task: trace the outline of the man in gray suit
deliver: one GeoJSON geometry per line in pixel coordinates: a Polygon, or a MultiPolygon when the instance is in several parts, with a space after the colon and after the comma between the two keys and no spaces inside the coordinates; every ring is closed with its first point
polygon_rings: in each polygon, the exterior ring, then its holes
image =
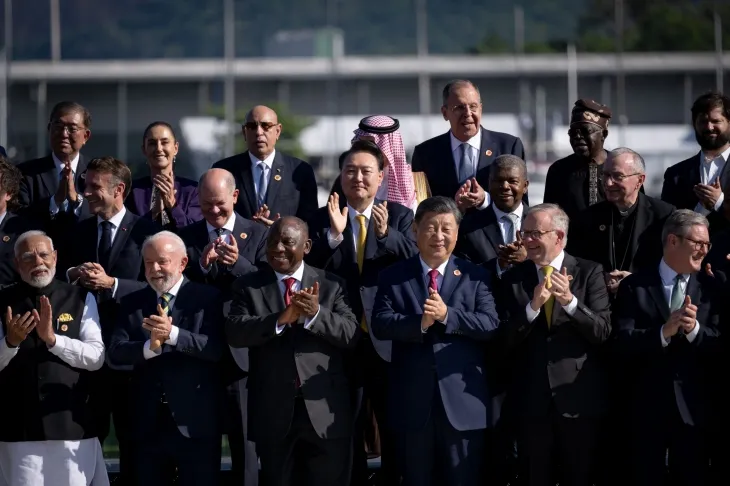
{"type": "Polygon", "coordinates": [[[249,347],[249,434],[257,447],[262,467],[261,479],[264,484],[287,485],[292,483],[294,470],[303,484],[346,486],[349,482],[349,467],[353,414],[349,385],[344,367],[346,350],[354,348],[360,333],[358,323],[348,304],[344,281],[334,275],[303,264],[303,258],[311,249],[307,224],[295,217],[285,217],[272,224],[267,241],[267,257],[271,268],[242,276],[232,286],[233,299],[225,328],[229,343],[234,348],[249,347]]]}

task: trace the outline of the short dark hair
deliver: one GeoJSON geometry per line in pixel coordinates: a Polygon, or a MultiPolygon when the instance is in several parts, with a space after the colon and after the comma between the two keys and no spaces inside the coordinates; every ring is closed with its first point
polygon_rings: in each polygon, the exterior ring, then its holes
{"type": "Polygon", "coordinates": [[[721,109],[724,117],[730,121],[730,98],[719,92],[715,91],[710,91],[697,98],[693,104],[691,110],[693,124],[697,121],[698,117],[702,115],[707,114],[711,111],[717,108],[721,109]]]}
{"type": "Polygon", "coordinates": [[[85,107],[78,103],[73,101],[63,101],[56,104],[53,108],[50,115],[49,123],[53,122],[64,115],[72,113],[78,113],[82,115],[84,126],[89,129],[91,128],[92,120],[91,114],[85,107]]]}
{"type": "Polygon", "coordinates": [[[153,128],[160,126],[162,126],[170,130],[173,137],[173,141],[177,141],[177,137],[175,132],[172,126],[168,122],[162,121],[154,121],[148,125],[145,129],[143,133],[143,144],[146,143],[146,139],[149,134],[149,131],[153,128]]]}
{"type": "Polygon", "coordinates": [[[468,80],[461,79],[457,79],[451,81],[447,83],[443,89],[442,94],[442,105],[445,106],[447,105],[447,101],[453,91],[459,88],[466,87],[470,87],[475,89],[481,100],[481,96],[479,88],[472,82],[468,80]]]}
{"type": "Polygon", "coordinates": [[[125,187],[123,198],[126,199],[130,192],[132,187],[131,172],[128,166],[122,161],[110,156],[95,158],[90,161],[87,167],[87,171],[94,171],[103,174],[111,174],[113,179],[113,184],[117,185],[120,183],[124,183],[125,187]]]}
{"type": "Polygon", "coordinates": [[[385,156],[378,146],[373,142],[369,140],[355,140],[349,149],[341,154],[339,158],[339,167],[341,171],[347,158],[357,153],[367,153],[376,158],[379,170],[383,172],[385,164],[385,156]]]}
{"type": "Polygon", "coordinates": [[[434,196],[424,200],[418,205],[415,216],[415,223],[418,225],[425,215],[427,213],[435,213],[439,214],[452,213],[458,226],[461,222],[462,218],[462,214],[453,199],[442,196],[434,196]]]}
{"type": "Polygon", "coordinates": [[[511,154],[502,154],[494,159],[489,171],[490,179],[495,176],[498,170],[505,169],[511,169],[515,168],[519,170],[522,177],[527,180],[528,176],[526,162],[518,156],[511,154]]]}
{"type": "Polygon", "coordinates": [[[17,209],[20,205],[18,199],[19,192],[22,175],[21,171],[13,164],[9,162],[6,158],[0,155],[0,186],[5,193],[10,195],[11,197],[8,203],[8,209],[13,210],[17,209]]]}

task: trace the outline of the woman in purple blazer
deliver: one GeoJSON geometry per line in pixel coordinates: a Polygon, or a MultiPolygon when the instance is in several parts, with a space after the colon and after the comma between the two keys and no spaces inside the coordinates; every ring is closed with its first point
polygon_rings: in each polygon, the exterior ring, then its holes
{"type": "Polygon", "coordinates": [[[171,125],[165,122],[157,121],[149,125],[144,132],[142,149],[150,171],[150,176],[137,179],[133,181],[131,194],[127,201],[127,207],[132,213],[155,221],[168,230],[174,231],[187,225],[203,219],[198,198],[197,182],[173,175],[175,159],[179,145],[171,125]]]}

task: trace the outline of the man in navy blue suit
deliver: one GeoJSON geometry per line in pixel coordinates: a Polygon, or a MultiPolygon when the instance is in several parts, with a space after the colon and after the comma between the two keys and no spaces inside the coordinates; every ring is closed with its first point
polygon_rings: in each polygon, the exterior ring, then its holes
{"type": "Polygon", "coordinates": [[[391,364],[389,368],[388,418],[393,429],[404,486],[455,485],[482,485],[485,439],[484,430],[489,422],[489,394],[484,366],[484,341],[494,336],[499,324],[486,270],[467,261],[451,256],[457,239],[461,213],[452,198],[432,197],[421,202],[415,215],[414,230],[420,255],[394,265],[381,273],[370,330],[379,339],[392,341],[391,364]]]}
{"type": "MultiPolygon", "coordinates": [[[[450,131],[415,146],[412,158],[412,171],[424,173],[433,196],[443,196],[455,199],[463,213],[469,208],[486,209],[490,203],[490,196],[483,188],[488,185],[490,167],[495,158],[504,154],[513,154],[524,160],[525,156],[523,144],[519,138],[509,134],[487,130],[481,127],[482,103],[479,89],[469,80],[455,80],[445,85],[442,95],[443,103],[441,110],[443,116],[450,124],[450,131]]],[[[528,204],[527,193],[522,199],[528,204]]]]}

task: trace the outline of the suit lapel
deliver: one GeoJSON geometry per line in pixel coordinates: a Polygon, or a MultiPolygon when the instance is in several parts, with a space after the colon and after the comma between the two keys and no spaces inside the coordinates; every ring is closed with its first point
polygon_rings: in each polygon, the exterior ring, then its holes
{"type": "Polygon", "coordinates": [[[267,207],[271,208],[274,204],[283,183],[284,171],[284,162],[280,151],[276,151],[269,177],[266,198],[267,207]]]}
{"type": "Polygon", "coordinates": [[[40,174],[41,182],[51,197],[55,194],[58,188],[60,176],[56,169],[52,156],[48,155],[41,163],[43,164],[43,168],[40,174]]]}
{"type": "Polygon", "coordinates": [[[185,329],[185,327],[180,325],[184,318],[188,300],[187,298],[187,293],[186,285],[189,281],[185,276],[172,305],[172,324],[185,329]]]}
{"type": "Polygon", "coordinates": [[[195,231],[194,235],[195,241],[194,241],[196,249],[202,254],[203,251],[210,241],[210,238],[208,233],[207,224],[205,218],[199,222],[194,224],[198,225],[195,231]]]}
{"type": "MultiPolygon", "coordinates": [[[[368,221],[367,231],[366,235],[365,248],[364,259],[373,259],[377,251],[377,238],[374,229],[374,221],[371,212],[371,216],[368,221]]],[[[375,200],[374,205],[379,203],[382,201],[375,200]]]]}
{"type": "Polygon", "coordinates": [[[651,273],[651,279],[647,288],[648,292],[652,298],[660,314],[665,321],[669,319],[670,312],[669,311],[669,304],[664,294],[663,286],[659,272],[657,271],[651,273]]]}
{"type": "Polygon", "coordinates": [[[697,274],[695,273],[690,275],[685,294],[690,297],[691,301],[694,305],[699,305],[701,297],[701,288],[697,278],[697,274]]]}
{"type": "Polygon", "coordinates": [[[444,179],[444,187],[459,186],[459,182],[456,165],[454,160],[454,156],[451,149],[451,132],[449,131],[443,136],[443,140],[438,151],[440,154],[436,163],[439,171],[444,179]]]}
{"type": "Polygon", "coordinates": [[[236,214],[234,224],[233,233],[233,237],[235,237],[238,248],[239,255],[242,255],[249,242],[249,234],[250,230],[247,228],[246,221],[240,215],[236,214]]]}
{"type": "Polygon", "coordinates": [[[109,258],[109,269],[113,268],[118,258],[121,251],[124,247],[134,226],[135,219],[133,214],[127,210],[119,226],[116,231],[109,258]]]}
{"type": "MultiPolygon", "coordinates": [[[[574,257],[565,252],[564,256],[563,265],[566,269],[568,275],[574,278],[569,282],[569,286],[573,291],[573,286],[575,281],[577,281],[578,277],[577,272],[580,270],[577,266],[577,262],[574,257]]],[[[565,313],[563,307],[556,301],[553,307],[551,318],[551,326],[557,322],[557,315],[565,313]]]]}
{"type": "Polygon", "coordinates": [[[420,256],[412,257],[410,261],[411,269],[411,274],[412,276],[409,283],[416,298],[421,305],[426,300],[428,293],[423,273],[423,269],[420,262],[420,256]]]}
{"type": "Polygon", "coordinates": [[[629,255],[629,261],[633,262],[639,246],[639,239],[645,228],[649,226],[649,223],[652,219],[652,214],[645,196],[641,193],[639,193],[636,211],[634,226],[631,236],[629,255]]]}
{"type": "MultiPolygon", "coordinates": [[[[696,185],[701,183],[702,158],[702,152],[700,151],[696,157],[696,163],[691,165],[691,169],[687,175],[688,177],[688,185],[692,188],[696,185]]],[[[721,175],[724,174],[724,169],[721,175]]],[[[691,194],[694,195],[694,193],[691,194]]]]}
{"type": "Polygon", "coordinates": [[[493,161],[495,156],[494,151],[492,147],[492,142],[491,137],[488,130],[481,128],[481,140],[479,152],[479,158],[477,168],[477,173],[483,169],[490,166],[493,161]]]}
{"type": "Polygon", "coordinates": [[[243,197],[245,201],[247,201],[252,214],[255,214],[258,209],[255,187],[253,179],[253,174],[251,166],[251,159],[248,151],[242,155],[241,166],[241,172],[242,182],[241,193],[238,198],[243,197]]]}
{"type": "Polygon", "coordinates": [[[266,280],[264,284],[261,288],[261,292],[263,297],[264,303],[271,313],[284,311],[283,296],[279,290],[277,278],[273,270],[270,270],[263,274],[266,280]]]}
{"type": "Polygon", "coordinates": [[[86,174],[88,163],[87,159],[81,154],[79,154],[79,159],[76,170],[75,177],[75,185],[78,192],[83,192],[85,187],[86,174]]]}
{"type": "Polygon", "coordinates": [[[443,301],[448,305],[449,300],[461,277],[461,273],[456,264],[453,255],[451,255],[445,269],[442,284],[439,293],[443,301]]]}
{"type": "Polygon", "coordinates": [[[532,300],[534,291],[539,281],[535,265],[531,260],[527,260],[522,263],[521,269],[523,277],[518,285],[521,285],[524,294],[525,304],[532,300]]]}
{"type": "Polygon", "coordinates": [[[494,209],[495,208],[491,207],[486,210],[486,218],[483,230],[486,237],[496,251],[499,245],[504,244],[504,241],[494,209]]]}

